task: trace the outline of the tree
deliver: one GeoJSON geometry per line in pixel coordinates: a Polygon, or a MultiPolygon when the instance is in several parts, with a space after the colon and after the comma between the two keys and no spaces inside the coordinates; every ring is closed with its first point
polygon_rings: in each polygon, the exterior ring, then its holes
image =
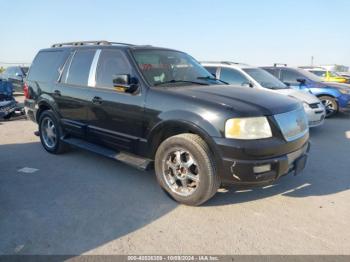
{"type": "Polygon", "coordinates": [[[5,68],[1,66],[0,69],[0,73],[4,72],[5,70],[5,68]]]}

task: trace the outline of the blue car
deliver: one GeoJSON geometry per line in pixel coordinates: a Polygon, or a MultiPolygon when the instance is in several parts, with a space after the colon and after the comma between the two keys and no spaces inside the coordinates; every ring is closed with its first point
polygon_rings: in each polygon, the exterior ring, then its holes
{"type": "Polygon", "coordinates": [[[305,70],[299,68],[285,67],[274,66],[272,67],[261,67],[273,75],[292,88],[299,89],[313,94],[319,98],[324,105],[326,110],[326,117],[330,117],[336,114],[340,111],[350,111],[350,85],[335,83],[325,82],[320,78],[313,74],[305,70]]]}

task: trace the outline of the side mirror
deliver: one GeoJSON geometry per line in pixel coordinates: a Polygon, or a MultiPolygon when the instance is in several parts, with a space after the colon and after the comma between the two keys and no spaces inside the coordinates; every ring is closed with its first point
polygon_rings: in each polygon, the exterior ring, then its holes
{"type": "Polygon", "coordinates": [[[123,91],[127,93],[131,93],[135,92],[138,88],[138,82],[137,78],[132,77],[128,74],[120,74],[118,75],[114,75],[113,78],[113,86],[119,91],[123,91]]]}
{"type": "Polygon", "coordinates": [[[306,79],[299,78],[297,79],[296,80],[296,81],[303,85],[305,85],[306,81],[306,79]]]}

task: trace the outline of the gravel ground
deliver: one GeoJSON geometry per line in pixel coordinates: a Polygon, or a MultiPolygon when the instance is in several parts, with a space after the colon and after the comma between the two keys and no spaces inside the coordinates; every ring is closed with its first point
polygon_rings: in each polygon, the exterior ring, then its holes
{"type": "Polygon", "coordinates": [[[311,130],[312,147],[308,164],[302,175],[284,177],[271,187],[237,191],[231,188],[227,191],[223,190],[202,207],[189,207],[177,204],[166,196],[158,186],[153,172],[141,172],[121,163],[79,150],[73,150],[63,155],[50,155],[43,150],[38,138],[33,135],[37,125],[22,118],[0,123],[0,254],[350,254],[350,161],[350,115],[343,114],[327,121],[324,126],[311,130]]]}

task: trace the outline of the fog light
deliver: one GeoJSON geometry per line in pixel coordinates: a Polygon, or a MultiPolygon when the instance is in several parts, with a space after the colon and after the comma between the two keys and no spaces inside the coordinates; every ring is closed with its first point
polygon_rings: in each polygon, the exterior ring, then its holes
{"type": "Polygon", "coordinates": [[[266,172],[271,171],[271,164],[267,164],[265,165],[257,166],[253,167],[254,174],[255,173],[262,173],[266,172]]]}

